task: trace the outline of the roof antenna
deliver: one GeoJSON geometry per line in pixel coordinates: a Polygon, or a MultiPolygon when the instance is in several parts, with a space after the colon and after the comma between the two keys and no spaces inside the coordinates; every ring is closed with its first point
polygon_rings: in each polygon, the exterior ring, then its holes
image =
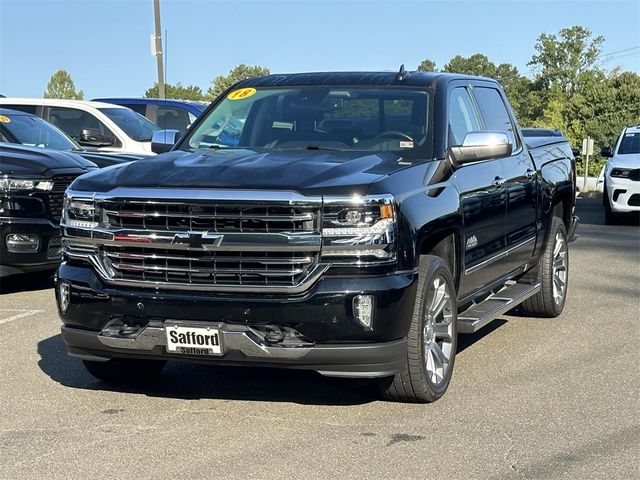
{"type": "Polygon", "coordinates": [[[404,64],[402,64],[396,77],[397,82],[398,81],[402,81],[407,77],[408,73],[405,69],[404,64]]]}

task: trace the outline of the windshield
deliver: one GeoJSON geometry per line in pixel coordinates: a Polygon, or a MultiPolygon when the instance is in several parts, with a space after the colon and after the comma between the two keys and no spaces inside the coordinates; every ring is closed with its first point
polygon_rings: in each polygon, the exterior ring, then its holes
{"type": "Polygon", "coordinates": [[[408,152],[421,150],[428,137],[428,93],[423,90],[405,87],[362,88],[358,87],[331,87],[311,86],[290,88],[243,88],[232,91],[192,130],[181,144],[182,148],[196,149],[205,148],[307,149],[322,149],[408,152]]]}
{"type": "Polygon", "coordinates": [[[127,108],[98,108],[103,113],[110,119],[132,139],[136,141],[145,142],[150,141],[154,132],[160,128],[150,121],[145,117],[127,108]]]}
{"type": "Polygon", "coordinates": [[[622,138],[620,145],[618,149],[618,154],[640,154],[640,133],[626,133],[622,138]]]}
{"type": "Polygon", "coordinates": [[[70,150],[81,149],[78,145],[61,131],[57,128],[39,117],[26,115],[5,113],[1,115],[0,128],[0,137],[11,143],[17,143],[32,147],[49,148],[56,150],[70,150]]]}

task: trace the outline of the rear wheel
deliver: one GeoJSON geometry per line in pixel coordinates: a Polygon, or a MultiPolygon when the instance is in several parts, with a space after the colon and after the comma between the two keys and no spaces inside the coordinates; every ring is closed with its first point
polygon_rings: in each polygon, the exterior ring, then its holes
{"type": "Polygon", "coordinates": [[[549,239],[544,253],[537,268],[538,270],[537,281],[541,286],[540,291],[521,304],[522,311],[533,316],[546,317],[556,317],[560,315],[565,305],[568,281],[569,256],[566,229],[562,220],[557,217],[553,217],[549,239]]]}
{"type": "Polygon", "coordinates": [[[407,368],[394,376],[382,380],[380,384],[383,395],[389,400],[426,403],[435,401],[443,395],[448,388],[453,370],[457,344],[457,314],[456,295],[453,279],[447,263],[439,257],[424,254],[420,259],[418,288],[408,337],[407,368]]]}
{"type": "Polygon", "coordinates": [[[125,384],[129,385],[147,383],[159,374],[166,363],[165,361],[155,360],[113,358],[105,362],[82,360],[87,371],[93,376],[108,383],[115,384],[125,384]]]}

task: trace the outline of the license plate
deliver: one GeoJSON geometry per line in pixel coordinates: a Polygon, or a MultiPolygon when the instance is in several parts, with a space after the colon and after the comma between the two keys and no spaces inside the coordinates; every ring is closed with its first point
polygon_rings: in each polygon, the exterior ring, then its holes
{"type": "Polygon", "coordinates": [[[222,348],[221,335],[219,329],[215,327],[195,327],[179,325],[169,325],[165,327],[167,347],[167,351],[171,353],[190,355],[222,355],[222,348]]]}

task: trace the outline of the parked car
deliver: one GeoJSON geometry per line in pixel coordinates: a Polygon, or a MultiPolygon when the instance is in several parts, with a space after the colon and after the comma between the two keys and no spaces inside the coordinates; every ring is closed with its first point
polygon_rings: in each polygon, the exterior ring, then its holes
{"type": "MultiPolygon", "coordinates": [[[[75,178],[97,168],[94,164],[78,155],[70,152],[0,143],[0,278],[15,274],[40,271],[53,271],[60,262],[61,244],[59,223],[63,206],[63,193],[75,178]]],[[[4,122],[0,115],[0,126],[4,122]]]]}
{"type": "Polygon", "coordinates": [[[143,116],[127,108],[111,104],[96,102],[72,100],[41,99],[1,98],[0,106],[11,109],[24,111],[41,117],[61,129],[82,146],[93,147],[100,151],[151,154],[150,142],[152,134],[160,129],[143,116]]]}
{"type": "Polygon", "coordinates": [[[614,147],[605,147],[601,148],[601,154],[608,158],[605,168],[604,176],[603,199],[605,210],[605,224],[615,224],[622,215],[640,211],[640,126],[630,126],[623,130],[614,147]]]}
{"type": "Polygon", "coordinates": [[[22,111],[0,108],[0,142],[10,143],[43,148],[66,151],[78,154],[94,163],[99,167],[104,167],[148,157],[150,155],[102,152],[83,148],[67,135],[56,127],[37,116],[22,111]]]}
{"type": "MultiPolygon", "coordinates": [[[[76,180],[67,191],[63,224],[65,249],[55,288],[64,339],[72,356],[81,358],[90,374],[110,382],[142,382],[160,371],[167,359],[206,361],[215,364],[311,369],[329,376],[378,378],[385,398],[430,403],[443,395],[452,377],[458,333],[472,333],[518,305],[527,315],[549,317],[560,316],[566,301],[569,260],[568,242],[575,236],[575,172],[571,149],[563,136],[541,137],[527,147],[500,84],[491,79],[439,73],[404,72],[397,73],[323,73],[268,76],[243,80],[219,97],[169,152],[149,162],[137,162],[88,174],[76,180]]],[[[176,130],[155,133],[154,148],[164,150],[178,135],[176,130]]]]}
{"type": "Polygon", "coordinates": [[[177,130],[183,135],[187,129],[200,115],[205,110],[209,104],[205,102],[167,99],[143,98],[102,98],[94,100],[96,101],[115,104],[127,107],[144,116],[157,125],[161,129],[172,129],[177,130]]]}

